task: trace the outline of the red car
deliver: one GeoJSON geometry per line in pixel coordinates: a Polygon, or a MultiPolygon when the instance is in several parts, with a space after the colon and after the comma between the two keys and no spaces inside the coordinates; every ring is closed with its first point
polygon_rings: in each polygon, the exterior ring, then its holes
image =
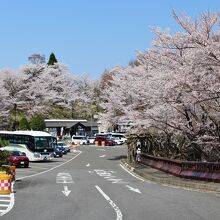
{"type": "Polygon", "coordinates": [[[29,166],[29,160],[27,156],[26,157],[25,153],[21,153],[20,151],[10,151],[9,162],[10,165],[13,165],[17,167],[20,166],[25,166],[23,167],[28,168],[29,166]]]}
{"type": "Polygon", "coordinates": [[[104,145],[107,146],[112,146],[116,145],[115,141],[112,139],[106,136],[96,136],[95,141],[96,142],[97,141],[99,146],[101,146],[104,141],[104,145]]]}

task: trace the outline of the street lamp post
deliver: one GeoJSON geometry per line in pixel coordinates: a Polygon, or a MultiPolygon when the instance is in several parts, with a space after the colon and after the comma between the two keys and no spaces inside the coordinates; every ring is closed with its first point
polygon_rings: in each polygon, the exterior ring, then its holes
{"type": "Polygon", "coordinates": [[[91,132],[90,136],[93,136],[92,131],[92,127],[93,119],[93,115],[91,115],[91,125],[90,123],[91,128],[90,132],[91,132]]]}

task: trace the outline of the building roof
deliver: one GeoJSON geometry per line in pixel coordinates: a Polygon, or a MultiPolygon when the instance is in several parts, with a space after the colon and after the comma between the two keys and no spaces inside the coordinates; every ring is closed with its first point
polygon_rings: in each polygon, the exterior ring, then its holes
{"type": "Polygon", "coordinates": [[[45,122],[82,122],[82,121],[86,122],[88,120],[82,119],[45,119],[45,122]]]}
{"type": "Polygon", "coordinates": [[[95,127],[97,126],[97,122],[93,121],[81,120],[63,120],[57,119],[59,120],[54,119],[50,120],[46,119],[45,122],[47,128],[51,128],[60,127],[70,128],[74,126],[79,123],[86,127],[95,127]]]}

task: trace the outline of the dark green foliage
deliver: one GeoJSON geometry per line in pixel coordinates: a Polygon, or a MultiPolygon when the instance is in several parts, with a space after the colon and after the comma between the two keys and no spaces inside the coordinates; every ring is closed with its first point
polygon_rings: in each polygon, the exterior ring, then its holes
{"type": "Polygon", "coordinates": [[[67,119],[70,119],[71,117],[71,111],[69,109],[65,109],[64,107],[54,105],[52,106],[51,106],[48,112],[48,117],[51,118],[67,119]]]}
{"type": "Polygon", "coordinates": [[[10,153],[8,151],[4,150],[3,150],[1,151],[0,152],[0,166],[5,165],[9,163],[9,159],[10,153]]]}
{"type": "Polygon", "coordinates": [[[9,159],[10,153],[8,151],[2,150],[4,151],[0,151],[0,171],[4,171],[8,174],[10,174],[10,168],[7,166],[4,165],[8,165],[10,161],[9,159]]]}
{"type": "Polygon", "coordinates": [[[58,62],[54,54],[55,53],[51,53],[49,59],[49,60],[47,64],[49,65],[53,65],[58,62]]]}
{"type": "Polygon", "coordinates": [[[10,142],[4,139],[0,139],[0,147],[3,147],[8,145],[9,143],[10,142]]]}
{"type": "Polygon", "coordinates": [[[44,117],[42,115],[38,114],[37,114],[33,116],[32,117],[30,123],[31,129],[34,130],[41,131],[45,130],[46,126],[45,127],[44,117]]]}
{"type": "Polygon", "coordinates": [[[22,119],[21,117],[21,120],[19,122],[19,130],[30,130],[30,125],[28,121],[24,116],[22,119]]]}

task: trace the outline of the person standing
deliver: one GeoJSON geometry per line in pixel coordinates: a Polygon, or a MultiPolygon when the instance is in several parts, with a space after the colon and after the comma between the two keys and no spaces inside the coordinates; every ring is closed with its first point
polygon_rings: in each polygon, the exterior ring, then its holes
{"type": "Polygon", "coordinates": [[[141,160],[141,148],[139,146],[136,152],[136,162],[140,162],[141,160]]]}

